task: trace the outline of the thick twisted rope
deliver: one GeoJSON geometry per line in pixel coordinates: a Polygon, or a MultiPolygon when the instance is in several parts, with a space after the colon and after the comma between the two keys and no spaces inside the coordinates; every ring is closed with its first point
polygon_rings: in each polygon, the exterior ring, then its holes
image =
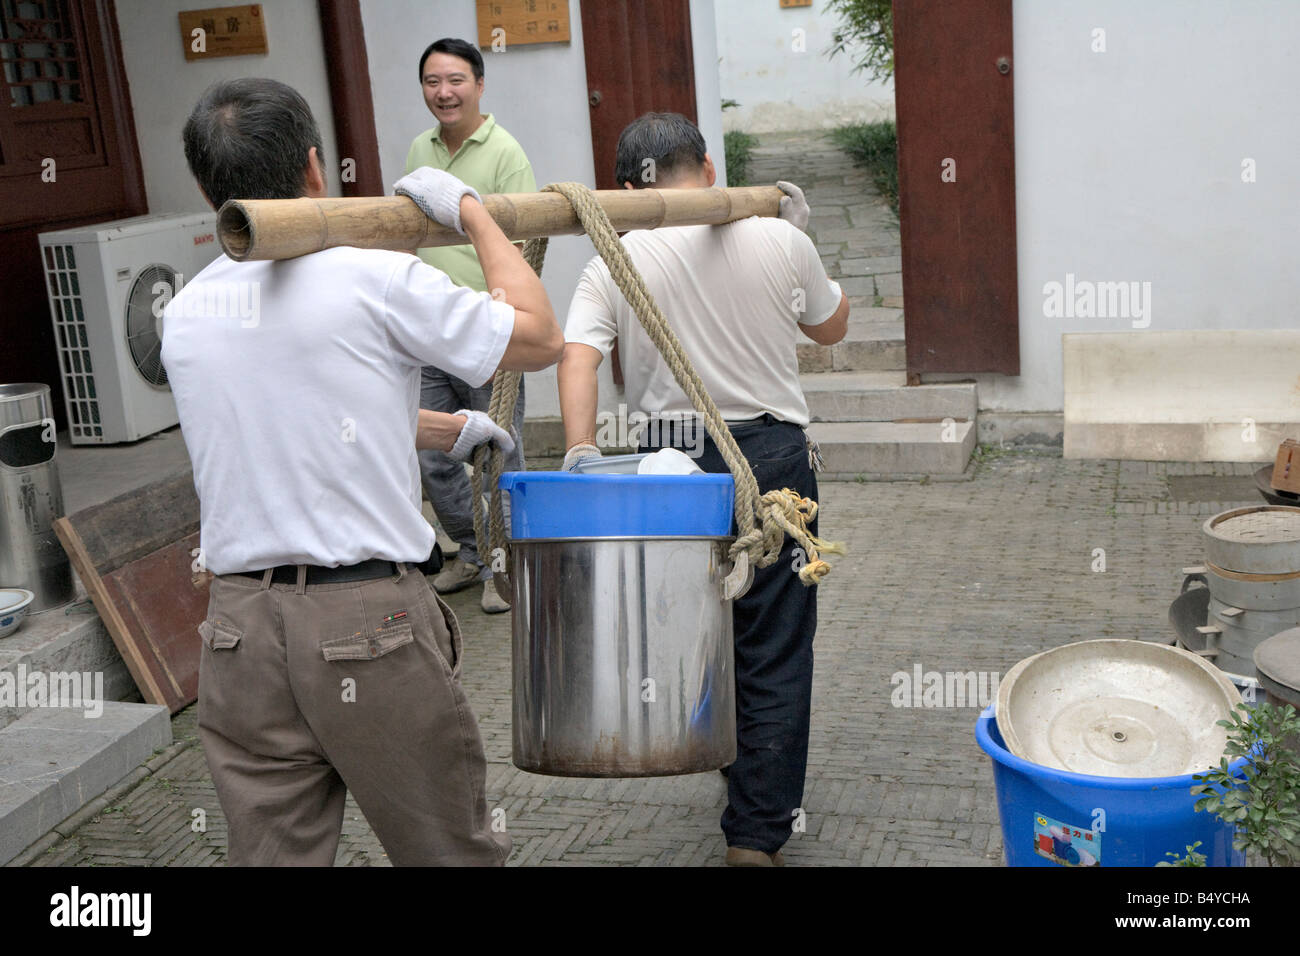
{"type": "MultiPolygon", "coordinates": [[[[803,549],[806,559],[798,574],[804,585],[817,584],[831,569],[820,553],[843,553],[843,547],[810,534],[806,525],[816,516],[817,504],[789,489],[760,494],[754,474],[668,322],[654,300],[605,213],[588,188],[578,183],[553,183],[542,190],[561,193],[571,203],[581,224],[645,331],[666,362],[680,388],[703,419],[704,424],[732,474],[735,486],[734,512],[739,533],[729,552],[734,562],[744,559],[759,569],[777,562],[787,533],[803,549]]],[[[490,411],[495,423],[508,430],[518,389],[519,373],[497,374],[490,411]]],[[[502,529],[499,542],[494,532],[490,544],[509,554],[499,507],[500,493],[497,484],[503,458],[499,450],[492,446],[490,467],[482,467],[480,461],[488,456],[485,448],[475,453],[475,472],[492,472],[492,525],[502,529]]],[[[539,276],[546,248],[544,240],[530,240],[525,247],[525,256],[539,276]]],[[[475,493],[475,525],[481,548],[484,539],[479,512],[481,495],[475,493]]]]}
{"type": "MultiPolygon", "coordinates": [[[[473,454],[472,510],[477,546],[481,557],[493,571],[495,588],[502,599],[509,602],[513,599],[508,570],[511,566],[509,538],[505,528],[503,500],[499,482],[504,466],[504,454],[495,445],[485,444],[476,448],[473,454]],[[490,497],[485,527],[483,501],[484,493],[490,497]],[[485,542],[489,549],[484,551],[485,542]]],[[[498,371],[494,377],[488,414],[498,426],[511,433],[517,443],[522,443],[523,435],[513,433],[513,417],[523,373],[512,371],[498,371]]],[[[524,258],[537,275],[541,275],[549,239],[542,237],[528,240],[523,249],[524,258]]]]}

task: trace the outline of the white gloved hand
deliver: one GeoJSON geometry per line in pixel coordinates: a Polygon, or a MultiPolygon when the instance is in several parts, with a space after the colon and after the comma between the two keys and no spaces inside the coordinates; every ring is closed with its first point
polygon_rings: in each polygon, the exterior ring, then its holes
{"type": "Polygon", "coordinates": [[[516,444],[510,434],[494,423],[488,414],[480,411],[462,409],[453,414],[465,416],[467,420],[448,455],[454,460],[460,462],[468,461],[476,447],[489,441],[498,447],[504,454],[508,454],[514,450],[516,444]]]}
{"type": "Polygon", "coordinates": [[[786,181],[779,181],[775,184],[787,195],[779,201],[779,218],[787,221],[802,231],[806,231],[811,212],[803,192],[798,186],[786,181]]]}
{"type": "Polygon", "coordinates": [[[567,451],[563,464],[562,470],[566,472],[573,472],[580,463],[586,461],[603,457],[599,449],[594,445],[583,443],[574,446],[567,451]]]}
{"type": "Polygon", "coordinates": [[[429,167],[421,167],[397,181],[394,185],[395,194],[409,196],[429,218],[464,235],[460,220],[460,205],[462,197],[469,195],[477,201],[482,201],[478,192],[450,173],[429,167]]]}

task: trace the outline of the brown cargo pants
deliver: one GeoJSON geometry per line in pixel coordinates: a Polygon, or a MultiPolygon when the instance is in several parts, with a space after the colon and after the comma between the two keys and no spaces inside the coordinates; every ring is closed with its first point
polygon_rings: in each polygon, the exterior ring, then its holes
{"type": "Polygon", "coordinates": [[[200,625],[199,735],[229,829],[229,865],[333,865],[340,837],[346,792],[351,791],[394,865],[502,865],[511,850],[508,836],[493,830],[485,799],[485,755],[476,722],[459,681],[462,645],[458,622],[415,567],[398,564],[399,574],[358,582],[306,585],[301,567],[297,585],[272,583],[269,569],[260,580],[236,574],[212,578],[207,619],[200,625]]]}

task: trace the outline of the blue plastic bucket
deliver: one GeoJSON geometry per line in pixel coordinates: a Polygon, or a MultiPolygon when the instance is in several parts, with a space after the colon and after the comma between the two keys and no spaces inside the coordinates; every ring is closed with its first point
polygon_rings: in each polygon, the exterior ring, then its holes
{"type": "MultiPolygon", "coordinates": [[[[1071,773],[1035,764],[1013,755],[1004,745],[990,704],[976,722],[976,738],[980,747],[991,757],[1006,861],[1008,866],[1125,866],[1148,867],[1170,860],[1166,853],[1184,855],[1188,846],[1200,841],[1196,851],[1205,855],[1208,866],[1245,866],[1244,853],[1232,849],[1233,828],[1208,812],[1194,812],[1193,774],[1158,778],[1117,778],[1071,773]]],[[[1242,757],[1233,766],[1244,765],[1242,757]]]]}
{"type": "Polygon", "coordinates": [[[568,538],[641,537],[723,537],[730,536],[735,485],[730,474],[658,475],[578,474],[559,472],[512,472],[501,475],[500,487],[510,495],[511,538],[515,540],[568,538]]]}

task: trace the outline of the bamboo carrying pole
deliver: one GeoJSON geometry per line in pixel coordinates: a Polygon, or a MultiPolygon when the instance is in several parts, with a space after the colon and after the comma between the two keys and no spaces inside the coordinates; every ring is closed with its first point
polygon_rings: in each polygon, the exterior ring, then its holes
{"type": "MultiPolygon", "coordinates": [[[[292,258],[339,246],[395,250],[467,244],[466,237],[431,220],[406,196],[387,197],[268,200],[228,200],[218,213],[218,237],[227,256],[238,261],[292,258]]],[[[752,216],[777,216],[782,192],[776,185],[732,188],[605,190],[592,193],[618,232],[669,226],[720,224],[752,216]]],[[[580,234],[584,231],[568,200],[556,192],[492,194],[483,197],[484,206],[509,239],[520,241],[537,237],[580,234]]]]}

